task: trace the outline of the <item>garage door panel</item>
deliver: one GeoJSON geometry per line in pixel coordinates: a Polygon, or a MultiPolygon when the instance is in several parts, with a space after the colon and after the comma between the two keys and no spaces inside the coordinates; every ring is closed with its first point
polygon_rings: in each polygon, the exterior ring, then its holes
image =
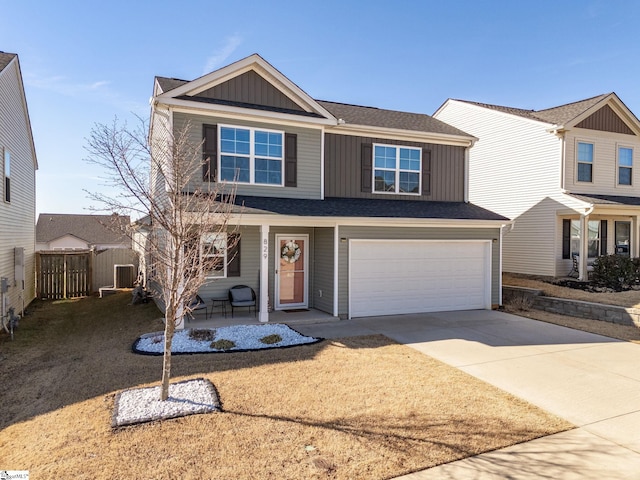
{"type": "Polygon", "coordinates": [[[451,310],[487,308],[490,289],[488,242],[470,241],[459,242],[421,241],[362,241],[352,240],[350,262],[350,316],[364,316],[451,310]]]}

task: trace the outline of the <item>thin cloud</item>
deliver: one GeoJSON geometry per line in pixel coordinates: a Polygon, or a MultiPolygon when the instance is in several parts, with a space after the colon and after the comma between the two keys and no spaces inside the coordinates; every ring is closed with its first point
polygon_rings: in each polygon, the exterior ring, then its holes
{"type": "Polygon", "coordinates": [[[237,48],[241,44],[243,40],[241,36],[237,34],[226,38],[224,45],[208,58],[202,74],[207,74],[221,66],[227,59],[237,48]]]}

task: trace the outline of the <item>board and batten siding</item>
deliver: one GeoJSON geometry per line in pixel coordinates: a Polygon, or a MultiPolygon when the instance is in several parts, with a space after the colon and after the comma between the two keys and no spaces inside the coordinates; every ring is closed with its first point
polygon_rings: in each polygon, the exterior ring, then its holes
{"type": "MultiPolygon", "coordinates": [[[[246,127],[263,128],[273,130],[278,130],[297,135],[297,187],[291,187],[239,184],[237,186],[236,195],[242,195],[289,198],[321,199],[321,130],[289,126],[283,126],[246,120],[232,119],[175,112],[173,119],[174,132],[179,132],[188,126],[190,140],[193,145],[201,145],[203,138],[203,124],[214,125],[220,124],[246,127]]],[[[197,169],[197,177],[192,184],[193,188],[205,186],[202,182],[201,169],[197,169]]]]}
{"type": "Polygon", "coordinates": [[[578,208],[584,204],[562,193],[562,140],[546,130],[552,125],[467,103],[451,100],[434,116],[474,136],[479,139],[469,152],[469,198],[470,202],[505,216],[515,222],[514,228],[506,231],[503,238],[503,271],[510,272],[552,276],[556,275],[560,244],[555,241],[557,233],[556,223],[557,211],[578,208]]]}
{"type": "Polygon", "coordinates": [[[254,105],[259,105],[303,112],[305,111],[298,105],[255,71],[250,70],[227,81],[217,85],[194,96],[234,102],[239,102],[254,105]]]}
{"type": "Polygon", "coordinates": [[[333,314],[334,289],[334,228],[327,227],[323,228],[318,227],[314,229],[313,272],[313,289],[310,295],[314,308],[328,313],[333,314]]]}
{"type": "Polygon", "coordinates": [[[325,138],[325,196],[330,197],[365,198],[437,201],[464,201],[465,153],[464,147],[403,141],[326,133],[325,138]],[[374,144],[374,143],[415,147],[431,151],[431,182],[429,195],[399,195],[383,193],[362,192],[362,178],[361,149],[363,144],[374,144]]]}
{"type": "Polygon", "coordinates": [[[640,140],[637,136],[624,134],[576,128],[566,133],[566,160],[565,165],[566,189],[575,193],[607,195],[632,196],[640,196],[638,188],[640,184],[640,140]],[[578,142],[592,143],[594,147],[594,154],[592,170],[592,182],[577,182],[577,159],[576,152],[578,142]],[[618,185],[618,147],[627,147],[633,149],[632,185],[618,185]]]}
{"type": "Polygon", "coordinates": [[[22,312],[22,299],[26,307],[35,297],[35,180],[36,160],[33,153],[28,118],[23,101],[20,76],[17,61],[12,61],[0,74],[0,251],[0,277],[5,277],[9,279],[8,307],[14,307],[17,314],[22,312]],[[15,280],[15,247],[24,248],[25,289],[23,300],[21,286],[15,280]],[[4,190],[4,148],[10,152],[10,174],[11,190],[10,203],[5,203],[4,190]]]}
{"type": "MultiPolygon", "coordinates": [[[[500,304],[500,298],[500,228],[467,229],[463,228],[422,228],[372,227],[339,226],[339,238],[353,239],[416,240],[492,240],[491,257],[491,279],[492,283],[491,298],[491,304],[500,304]]],[[[338,275],[339,289],[338,308],[340,317],[348,316],[349,284],[349,273],[348,269],[349,261],[349,241],[339,243],[339,271],[338,275]]]]}

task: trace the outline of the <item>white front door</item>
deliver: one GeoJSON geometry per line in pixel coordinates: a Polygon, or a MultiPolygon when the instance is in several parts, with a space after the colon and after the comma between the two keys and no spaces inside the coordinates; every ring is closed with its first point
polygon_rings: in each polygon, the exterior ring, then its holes
{"type": "Polygon", "coordinates": [[[275,271],[275,294],[276,300],[275,309],[302,308],[308,308],[308,235],[276,235],[276,244],[277,252],[275,271]]]}

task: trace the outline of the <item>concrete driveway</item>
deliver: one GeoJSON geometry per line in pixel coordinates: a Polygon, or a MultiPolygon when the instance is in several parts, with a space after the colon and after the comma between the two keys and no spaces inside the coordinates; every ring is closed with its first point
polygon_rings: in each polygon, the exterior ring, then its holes
{"type": "Polygon", "coordinates": [[[404,480],[436,479],[640,479],[640,345],[630,343],[495,311],[483,310],[365,318],[322,324],[295,326],[301,333],[328,338],[380,333],[477,377],[571,422],[580,428],[400,477],[404,480]]]}

